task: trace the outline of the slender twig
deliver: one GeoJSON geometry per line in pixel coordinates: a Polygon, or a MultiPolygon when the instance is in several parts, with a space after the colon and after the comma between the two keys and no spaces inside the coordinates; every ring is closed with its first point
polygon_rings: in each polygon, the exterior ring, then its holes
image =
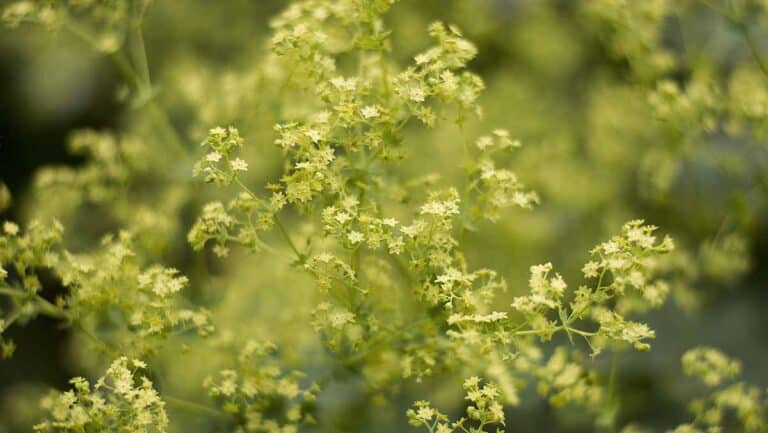
{"type": "Polygon", "coordinates": [[[229,418],[228,414],[220,410],[202,404],[166,394],[162,394],[162,399],[170,404],[189,411],[210,415],[222,418],[229,418]]]}
{"type": "MultiPolygon", "coordinates": [[[[147,65],[144,79],[142,79],[121,51],[110,51],[107,56],[113,63],[126,82],[138,92],[142,102],[148,106],[150,114],[157,124],[165,133],[180,154],[186,159],[189,155],[186,146],[165,112],[159,107],[154,98],[149,81],[149,70],[147,65]]],[[[98,41],[89,31],[67,17],[63,18],[64,28],[99,52],[98,41]]],[[[142,35],[134,46],[141,42],[141,47],[135,48],[141,53],[138,57],[144,59],[139,63],[146,62],[146,56],[142,35]]]]}
{"type": "Polygon", "coordinates": [[[83,326],[81,322],[73,322],[74,328],[78,330],[82,334],[96,344],[102,347],[103,350],[111,355],[116,358],[121,355],[120,351],[97,336],[89,330],[83,326]]]}
{"type": "Polygon", "coordinates": [[[5,318],[0,327],[0,334],[1,334],[11,326],[17,320],[21,317],[21,311],[17,309],[13,311],[10,315],[5,318]]]}
{"type": "Polygon", "coordinates": [[[763,74],[765,79],[768,80],[768,65],[761,56],[759,52],[758,48],[746,25],[740,27],[743,35],[746,41],[755,62],[758,66],[763,74]]]}
{"type": "Polygon", "coordinates": [[[291,239],[284,225],[279,218],[278,215],[274,215],[274,219],[275,223],[279,230],[279,231],[295,254],[299,260],[303,260],[303,254],[301,254],[296,246],[291,239]]]}
{"type": "Polygon", "coordinates": [[[151,92],[152,85],[151,84],[151,80],[143,34],[143,27],[140,21],[134,28],[133,46],[132,44],[136,64],[137,64],[139,73],[143,81],[146,88],[146,91],[151,92]]]}
{"type": "Polygon", "coordinates": [[[735,16],[734,16],[728,11],[724,9],[711,0],[699,0],[699,2],[726,18],[733,23],[738,21],[735,16]]]}
{"type": "Polygon", "coordinates": [[[738,17],[733,13],[720,6],[711,0],[699,0],[699,2],[708,7],[736,26],[742,34],[754,60],[767,80],[768,80],[768,64],[761,56],[754,39],[750,34],[749,27],[742,17],[738,17]]]}
{"type": "MultiPolygon", "coordinates": [[[[275,223],[286,242],[295,254],[298,259],[302,261],[303,256],[298,249],[291,239],[285,227],[279,218],[275,213],[274,218],[275,223]]],[[[239,178],[235,177],[235,183],[243,189],[250,197],[254,199],[259,199],[254,192],[242,182],[239,178]]]]}
{"type": "Polygon", "coordinates": [[[4,295],[16,297],[24,294],[25,293],[18,290],[15,290],[8,287],[0,287],[0,294],[4,294],[4,295]]]}
{"type": "MultiPolygon", "coordinates": [[[[610,400],[613,402],[617,402],[618,398],[618,394],[616,388],[616,380],[617,376],[619,352],[613,352],[611,364],[611,369],[609,379],[608,391],[610,400]]],[[[616,421],[614,416],[611,420],[611,425],[610,427],[612,432],[616,432],[616,421]]]]}

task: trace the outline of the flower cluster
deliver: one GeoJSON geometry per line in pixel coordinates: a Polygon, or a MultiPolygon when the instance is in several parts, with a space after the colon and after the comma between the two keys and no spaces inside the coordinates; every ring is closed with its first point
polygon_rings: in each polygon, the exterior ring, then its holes
{"type": "MultiPolygon", "coordinates": [[[[505,426],[505,417],[502,405],[499,401],[502,397],[497,386],[491,383],[482,383],[480,378],[473,376],[464,381],[463,387],[466,393],[465,399],[470,403],[466,410],[467,416],[451,422],[447,416],[434,408],[426,401],[419,401],[414,404],[414,408],[408,410],[407,415],[411,425],[426,427],[430,433],[449,433],[459,431],[468,431],[480,433],[489,432],[495,430],[488,430],[492,425],[505,426]]],[[[496,428],[496,432],[502,431],[496,428]]]]}
{"type": "Polygon", "coordinates": [[[42,285],[37,273],[38,269],[53,265],[60,258],[56,248],[61,241],[63,228],[57,220],[49,225],[38,222],[32,222],[23,234],[17,224],[6,220],[0,227],[0,296],[8,299],[10,308],[7,314],[0,310],[4,317],[0,316],[0,356],[4,358],[9,357],[13,354],[16,345],[11,341],[3,338],[3,333],[14,323],[24,323],[39,314],[57,314],[56,308],[39,296],[42,285]]]}
{"type": "Polygon", "coordinates": [[[105,1],[97,0],[66,0],[53,2],[44,0],[20,0],[10,3],[2,12],[2,20],[7,26],[15,27],[25,22],[37,23],[53,29],[64,27],[76,27],[82,37],[91,39],[96,47],[107,54],[117,51],[123,43],[129,26],[135,20],[140,18],[152,0],[105,1]]]}
{"type": "Polygon", "coordinates": [[[496,221],[501,217],[501,210],[513,206],[529,209],[540,201],[536,192],[525,190],[525,186],[510,169],[497,168],[496,155],[520,147],[520,141],[512,140],[508,131],[503,129],[495,129],[491,136],[482,136],[476,142],[476,146],[481,152],[477,162],[469,167],[468,173],[469,177],[468,188],[470,192],[475,194],[473,211],[476,217],[496,221]]]}
{"type": "Polygon", "coordinates": [[[204,386],[212,397],[219,401],[225,412],[236,415],[242,425],[239,431],[248,432],[281,433],[296,433],[300,425],[313,424],[312,407],[319,389],[315,384],[306,389],[302,388],[300,382],[304,375],[299,371],[285,372],[272,360],[272,355],[276,348],[271,342],[259,342],[251,340],[247,342],[239,354],[236,369],[221,370],[217,375],[205,379],[204,386]]]}
{"type": "Polygon", "coordinates": [[[704,241],[699,248],[698,260],[701,265],[701,272],[714,281],[732,281],[737,279],[750,269],[752,264],[748,254],[749,245],[747,239],[740,235],[735,233],[730,233],[717,238],[704,241]]]}
{"type": "Polygon", "coordinates": [[[84,167],[75,169],[68,167],[50,167],[40,171],[37,175],[36,186],[45,194],[50,194],[51,200],[65,195],[69,202],[97,203],[106,201],[112,198],[120,191],[119,187],[127,181],[129,175],[134,169],[124,161],[131,161],[131,145],[135,143],[129,140],[119,140],[111,134],[88,130],[83,130],[72,134],[68,143],[70,152],[74,155],[78,155],[87,158],[88,164],[84,167]]]}
{"type": "Polygon", "coordinates": [[[124,231],[116,238],[108,236],[103,239],[102,249],[92,254],[73,254],[61,246],[63,228],[57,223],[48,226],[38,223],[32,223],[23,235],[15,224],[6,222],[4,235],[0,237],[0,263],[11,263],[14,270],[13,278],[7,282],[9,288],[0,293],[10,298],[15,306],[12,318],[3,325],[5,329],[17,320],[23,321],[40,314],[73,323],[90,334],[92,328],[100,329],[103,334],[101,344],[109,351],[113,350],[111,343],[128,352],[142,353],[153,350],[156,344],[175,332],[195,330],[202,335],[208,335],[212,330],[207,311],[203,309],[181,307],[183,300],[181,292],[189,281],[176,270],[155,265],[143,268],[132,249],[132,237],[124,231]],[[52,304],[39,295],[42,286],[37,276],[40,268],[50,269],[59,277],[68,293],[52,304]],[[113,316],[100,314],[106,310],[112,310],[119,314],[113,316]]]}
{"type": "Polygon", "coordinates": [[[689,376],[694,376],[698,378],[706,385],[710,387],[717,386],[727,380],[732,379],[740,374],[741,370],[741,362],[729,358],[724,354],[716,349],[708,347],[697,347],[686,352],[681,359],[684,373],[689,376]]]}
{"type": "Polygon", "coordinates": [[[336,205],[332,205],[325,208],[322,213],[324,233],[328,236],[335,237],[345,249],[355,249],[362,246],[371,250],[378,250],[384,247],[391,254],[399,254],[402,250],[404,242],[402,234],[397,230],[401,225],[396,218],[380,218],[369,212],[359,210],[359,200],[353,196],[343,199],[336,205]]]}
{"type": "Polygon", "coordinates": [[[552,270],[552,263],[545,263],[547,264],[535,265],[530,268],[530,273],[529,286],[531,291],[530,295],[515,298],[512,307],[530,317],[534,317],[539,311],[546,310],[557,309],[563,298],[567,286],[561,275],[557,274],[551,277],[549,275],[552,270]]]}
{"type": "Polygon", "coordinates": [[[606,391],[600,384],[596,373],[586,369],[581,355],[577,352],[570,353],[565,347],[558,347],[548,360],[541,362],[534,358],[529,360],[527,365],[519,365],[523,368],[527,367],[531,370],[529,374],[538,380],[537,391],[544,396],[548,396],[551,403],[557,406],[563,406],[569,404],[578,404],[588,408],[598,408],[604,402],[606,391]]]}
{"type": "Polygon", "coordinates": [[[653,109],[658,120],[668,125],[682,134],[692,134],[693,131],[712,132],[717,125],[717,116],[720,110],[718,102],[721,98],[713,84],[705,77],[695,77],[683,91],[674,81],[668,80],[660,81],[657,85],[656,90],[649,95],[649,102],[653,109]]]}
{"type": "Polygon", "coordinates": [[[353,352],[364,344],[365,340],[366,334],[370,329],[366,329],[366,323],[357,323],[362,320],[345,307],[334,305],[328,302],[320,303],[313,311],[312,316],[312,325],[327,347],[332,350],[340,353],[346,350],[353,352]]]}
{"type": "Polygon", "coordinates": [[[137,433],[163,433],[167,431],[168,421],[164,403],[150,380],[136,372],[147,367],[144,362],[121,357],[114,361],[103,376],[92,387],[86,379],[78,377],[71,380],[73,389],[62,393],[56,392],[45,398],[42,404],[44,409],[51,414],[49,419],[35,426],[35,431],[57,433],[73,433],[89,431],[115,431],[137,433]]]}
{"type": "Polygon", "coordinates": [[[728,130],[737,133],[743,130],[751,131],[754,137],[760,141],[764,140],[768,135],[768,95],[768,87],[766,83],[764,73],[751,65],[741,65],[732,75],[727,85],[728,93],[728,105],[727,109],[730,115],[728,130]]]}
{"type": "Polygon", "coordinates": [[[462,37],[460,30],[454,26],[447,26],[439,22],[430,25],[429,34],[438,42],[435,46],[415,56],[415,65],[402,72],[395,80],[394,91],[405,103],[414,116],[428,126],[434,126],[436,119],[435,111],[428,103],[433,100],[457,105],[459,115],[456,120],[459,123],[463,122],[467,112],[474,111],[477,115],[481,112],[476,100],[484,87],[482,79],[472,72],[460,71],[477,55],[477,49],[472,43],[462,37]]]}
{"type": "Polygon", "coordinates": [[[681,357],[684,374],[697,377],[711,390],[708,395],[693,400],[690,405],[690,409],[695,418],[693,422],[678,426],[673,432],[678,433],[692,433],[720,431],[729,424],[727,418],[732,414],[738,422],[741,430],[747,432],[763,431],[768,424],[768,415],[766,408],[768,397],[764,391],[757,387],[741,382],[733,382],[740,373],[740,362],[728,357],[718,350],[710,347],[699,347],[688,351],[681,357]]]}
{"type": "Polygon", "coordinates": [[[523,314],[532,328],[531,333],[548,339],[557,331],[564,331],[571,337],[575,334],[583,337],[596,354],[610,341],[622,341],[630,344],[639,350],[647,350],[650,346],[644,341],[654,338],[654,333],[647,325],[626,320],[624,314],[651,306],[658,306],[662,304],[669,289],[666,281],[655,279],[658,257],[672,250],[673,244],[670,237],[666,237],[659,243],[654,233],[656,227],[643,225],[643,221],[635,220],[624,225],[621,234],[595,247],[591,252],[593,259],[585,264],[582,270],[586,278],[597,280],[595,287],[581,286],[573,291],[571,300],[566,304],[567,285],[560,275],[550,276],[552,264],[532,266],[529,284],[532,290],[529,295],[516,298],[512,306],[523,314]],[[572,327],[575,323],[588,319],[600,325],[595,332],[582,330],[572,327]],[[555,320],[550,316],[552,312],[557,312],[555,320]],[[615,309],[610,307],[615,300],[615,309]]]}
{"type": "Polygon", "coordinates": [[[598,28],[605,29],[601,36],[606,34],[606,43],[616,56],[625,58],[629,61],[634,73],[641,79],[646,80],[653,79],[673,68],[676,60],[671,51],[662,45],[662,36],[664,19],[673,8],[674,2],[666,0],[653,0],[641,2],[635,2],[623,0],[600,0],[586,2],[584,9],[588,17],[596,22],[598,28]]]}
{"type": "Polygon", "coordinates": [[[217,185],[228,185],[237,179],[240,172],[246,172],[248,169],[248,164],[243,160],[237,157],[233,158],[234,154],[243,144],[243,140],[236,128],[232,127],[225,128],[217,127],[210,130],[207,137],[200,145],[206,148],[208,152],[195,165],[193,170],[194,176],[203,176],[205,183],[213,183],[217,185]]]}
{"type": "Polygon", "coordinates": [[[216,240],[217,244],[214,250],[219,256],[223,257],[228,254],[228,249],[225,245],[232,235],[230,233],[235,232],[236,221],[227,211],[223,203],[219,202],[209,202],[203,209],[202,213],[188,234],[188,240],[195,250],[201,250],[210,239],[216,240]]]}
{"type": "Polygon", "coordinates": [[[188,241],[196,251],[202,250],[209,241],[214,241],[213,252],[220,257],[226,257],[229,253],[228,243],[235,242],[253,251],[259,251],[270,248],[261,240],[260,233],[270,229],[274,226],[276,213],[285,206],[286,202],[282,194],[273,194],[270,200],[263,200],[258,198],[249,191],[244,191],[225,205],[219,201],[209,202],[204,207],[201,214],[188,233],[188,241]]]}
{"type": "Polygon", "coordinates": [[[58,270],[64,283],[70,290],[70,294],[64,301],[64,305],[71,315],[82,319],[88,317],[99,318],[98,312],[111,306],[120,310],[127,323],[115,322],[98,323],[102,329],[112,329],[120,345],[141,352],[153,349],[154,340],[161,341],[171,333],[193,330],[203,335],[209,334],[212,330],[207,311],[203,309],[182,307],[184,299],[181,293],[188,283],[187,277],[179,276],[177,270],[154,265],[145,268],[140,266],[131,247],[131,239],[124,232],[116,239],[105,238],[103,252],[90,255],[75,255],[68,253],[58,270]]]}

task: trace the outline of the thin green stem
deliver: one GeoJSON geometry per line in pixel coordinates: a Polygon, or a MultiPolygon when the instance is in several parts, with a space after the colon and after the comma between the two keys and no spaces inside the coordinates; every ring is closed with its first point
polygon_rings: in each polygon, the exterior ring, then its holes
{"type": "Polygon", "coordinates": [[[165,111],[158,105],[153,96],[150,96],[146,102],[150,113],[155,121],[165,132],[169,140],[171,141],[178,152],[186,160],[189,156],[187,146],[184,145],[184,142],[165,111]]]}
{"type": "MultiPolygon", "coordinates": [[[[514,332],[514,335],[519,336],[535,335],[539,335],[544,334],[550,330],[537,330],[534,329],[530,330],[518,331],[514,332]]],[[[553,330],[553,332],[555,332],[561,329],[561,327],[553,330]]]]}
{"type": "Polygon", "coordinates": [[[363,359],[371,354],[376,349],[386,344],[388,344],[404,336],[405,333],[431,320],[428,318],[421,318],[421,319],[408,322],[407,324],[396,329],[391,330],[383,337],[369,341],[364,351],[358,351],[355,356],[350,357],[342,361],[344,364],[349,365],[353,364],[363,359]]]}
{"type": "Polygon", "coordinates": [[[135,28],[134,32],[132,48],[133,53],[138,70],[145,87],[145,91],[150,92],[152,87],[151,80],[143,34],[143,28],[140,22],[135,28]]]}
{"type": "Polygon", "coordinates": [[[41,311],[50,317],[66,320],[70,322],[73,326],[76,329],[95,343],[103,348],[108,353],[115,357],[117,357],[121,355],[120,351],[94,334],[89,330],[83,326],[81,322],[76,320],[62,308],[51,303],[38,295],[36,298],[41,307],[41,311]]]}
{"type": "Polygon", "coordinates": [[[1,334],[6,330],[21,317],[21,311],[19,310],[14,310],[10,315],[5,318],[2,324],[2,326],[0,326],[0,334],[1,334]]]}
{"type": "MultiPolygon", "coordinates": [[[[590,304],[586,304],[578,311],[574,310],[570,313],[567,319],[564,324],[564,326],[568,326],[574,322],[582,312],[588,308],[590,304]]],[[[601,290],[602,288],[603,281],[607,272],[607,268],[604,267],[601,272],[598,278],[598,282],[594,291],[597,292],[601,290]]]]}
{"type": "Polygon", "coordinates": [[[389,254],[389,256],[394,264],[398,272],[407,280],[410,285],[413,285],[415,281],[409,270],[407,266],[399,255],[389,254]]]}
{"type": "MultiPolygon", "coordinates": [[[[140,77],[133,66],[120,51],[111,51],[107,56],[113,63],[126,82],[140,95],[141,101],[147,104],[150,114],[158,127],[162,128],[167,137],[165,138],[173,143],[177,151],[186,159],[188,156],[188,152],[181,138],[165,112],[157,105],[152,94],[148,66],[141,66],[147,70],[143,72],[144,78],[140,77]]],[[[65,17],[63,21],[66,29],[96,50],[100,51],[97,39],[86,29],[79,25],[74,21],[65,17]]],[[[146,62],[146,57],[143,36],[137,38],[135,51],[140,53],[137,57],[143,59],[139,63],[146,62]]]]}
{"type": "Polygon", "coordinates": [[[352,269],[355,273],[355,275],[359,278],[360,259],[361,251],[361,247],[357,247],[353,249],[351,253],[351,257],[350,261],[352,269]]]}
{"type": "Polygon", "coordinates": [[[229,418],[229,416],[226,412],[198,403],[181,398],[165,394],[161,396],[163,400],[170,404],[186,410],[200,414],[210,415],[221,418],[229,418]]]}
{"type": "Polygon", "coordinates": [[[754,60],[767,80],[768,80],[768,64],[761,56],[755,41],[749,31],[749,27],[742,17],[738,17],[732,12],[725,9],[711,0],[700,0],[698,1],[716,12],[724,18],[735,25],[739,29],[743,36],[754,60]]]}
{"type": "Polygon", "coordinates": [[[60,307],[55,305],[43,298],[39,295],[36,295],[36,301],[40,304],[41,312],[50,317],[69,320],[71,319],[69,315],[60,307]]]}
{"type": "MultiPolygon", "coordinates": [[[[115,65],[122,76],[132,86],[138,89],[141,84],[138,76],[131,65],[119,51],[110,51],[107,56],[115,65]]],[[[94,36],[86,29],[79,25],[76,21],[72,20],[65,16],[62,20],[64,28],[74,35],[79,38],[93,49],[100,52],[99,43],[94,36]]]]}
{"type": "Polygon", "coordinates": [[[254,192],[247,186],[242,182],[240,178],[235,176],[234,180],[236,184],[242,188],[250,197],[254,199],[258,199],[258,198],[254,192]]]}
{"type": "Polygon", "coordinates": [[[281,221],[278,215],[274,215],[274,219],[275,223],[279,230],[279,231],[299,260],[303,260],[303,254],[301,254],[296,246],[291,239],[284,225],[281,221]]]}
{"type": "Polygon", "coordinates": [[[120,351],[94,334],[89,330],[83,326],[81,322],[73,322],[74,327],[81,333],[94,343],[101,347],[105,352],[116,358],[121,355],[120,351]]]}
{"type": "Polygon", "coordinates": [[[699,0],[699,2],[721,15],[727,19],[732,22],[736,22],[738,21],[735,16],[734,16],[728,11],[724,9],[720,6],[711,0],[699,0]]]}
{"type": "Polygon", "coordinates": [[[553,334],[559,331],[564,331],[586,337],[592,337],[598,334],[595,332],[584,331],[579,329],[570,327],[566,325],[562,325],[549,329],[530,329],[519,331],[513,331],[514,336],[541,335],[551,333],[549,334],[553,334]]]}
{"type": "MultiPolygon", "coordinates": [[[[142,19],[140,17],[135,25],[133,34],[131,38],[131,53],[137,68],[131,68],[139,92],[140,100],[145,101],[151,115],[160,128],[162,128],[167,136],[182,155],[187,156],[187,149],[177,130],[176,130],[166,112],[157,104],[152,86],[150,73],[143,33],[142,19]],[[135,69],[139,69],[137,73],[135,69]]],[[[142,9],[141,16],[145,13],[142,9]]]]}
{"type": "Polygon", "coordinates": [[[608,387],[609,391],[609,395],[613,398],[615,395],[615,384],[617,372],[618,364],[618,352],[613,352],[611,364],[611,369],[609,379],[609,385],[608,387]]]}
{"type": "Polygon", "coordinates": [[[595,332],[590,332],[581,330],[574,328],[568,327],[564,327],[564,329],[568,331],[585,337],[589,337],[597,335],[597,333],[595,332]]]}
{"type": "MultiPolygon", "coordinates": [[[[618,404],[618,397],[616,387],[616,381],[618,366],[619,352],[613,352],[611,364],[611,369],[609,379],[608,391],[611,402],[618,404]]],[[[614,416],[611,420],[610,428],[612,432],[616,432],[616,421],[614,416]]]]}
{"type": "MultiPolygon", "coordinates": [[[[299,260],[303,260],[303,256],[298,249],[291,239],[285,227],[279,218],[279,216],[275,213],[274,218],[275,224],[284,239],[299,260]]],[[[235,177],[235,183],[239,186],[248,194],[254,199],[258,199],[254,192],[248,187],[237,177],[235,177]]]]}
{"type": "Polygon", "coordinates": [[[4,294],[4,295],[16,297],[24,294],[24,292],[7,287],[0,287],[0,294],[4,294]]]}
{"type": "Polygon", "coordinates": [[[118,70],[126,81],[132,86],[136,89],[139,89],[141,85],[139,78],[126,58],[118,52],[109,53],[108,58],[114,63],[118,70]]]}
{"type": "MultiPolygon", "coordinates": [[[[66,321],[81,333],[98,345],[102,347],[105,351],[116,357],[120,355],[119,351],[92,333],[78,321],[74,320],[72,316],[65,310],[61,307],[50,302],[36,293],[33,298],[38,305],[39,313],[52,318],[66,321]]],[[[3,294],[15,297],[23,297],[29,294],[25,292],[8,288],[0,288],[0,294],[3,294]]],[[[6,328],[18,318],[12,315],[13,320],[7,318],[6,328]]]]}
{"type": "Polygon", "coordinates": [[[395,127],[394,132],[398,132],[402,130],[407,124],[410,120],[412,116],[409,114],[395,127]]]}
{"type": "MultiPolygon", "coordinates": [[[[69,317],[63,309],[51,303],[37,294],[34,294],[33,297],[39,308],[39,311],[44,314],[51,317],[56,318],[68,319],[69,317]]],[[[16,298],[28,298],[32,293],[8,287],[0,287],[0,294],[2,294],[16,298]]]]}
{"type": "Polygon", "coordinates": [[[391,92],[389,82],[388,70],[385,53],[383,49],[380,53],[380,64],[382,85],[384,89],[384,96],[388,104],[390,98],[391,92]]]}
{"type": "Polygon", "coordinates": [[[758,49],[753,37],[751,35],[747,26],[743,24],[740,28],[754,60],[760,69],[763,74],[765,79],[768,80],[768,65],[761,56],[758,49]]]}

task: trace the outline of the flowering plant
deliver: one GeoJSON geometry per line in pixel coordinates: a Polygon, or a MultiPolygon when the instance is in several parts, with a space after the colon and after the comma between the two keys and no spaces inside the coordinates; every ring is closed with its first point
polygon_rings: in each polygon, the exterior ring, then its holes
{"type": "MultiPolygon", "coordinates": [[[[541,136],[520,130],[511,118],[490,126],[480,103],[487,85],[472,65],[480,50],[457,26],[437,21],[426,26],[424,47],[401,54],[397,8],[418,15],[418,7],[389,0],[296,0],[271,19],[267,45],[240,47],[259,59],[232,72],[185,66],[182,56],[163,68],[150,63],[144,39],[155,5],[151,0],[20,0],[5,6],[2,19],[10,28],[33,22],[52,32],[65,32],[112,61],[123,78],[120,96],[132,109],[124,125],[112,131],[84,130],[70,135],[69,150],[84,159],[78,167],[46,167],[37,172],[24,224],[5,220],[0,237],[0,352],[7,359],[28,342],[9,332],[44,316],[71,330],[76,363],[97,379],[73,378],[68,389],[47,394],[37,432],[125,432],[214,431],[289,433],[301,431],[379,431],[406,423],[431,433],[513,431],[511,412],[540,397],[559,412],[579,406],[597,430],[646,431],[619,416],[623,401],[615,376],[621,360],[650,350],[657,335],[650,318],[671,299],[690,312],[702,302],[695,289],[702,281],[733,282],[750,270],[746,235],[750,224],[722,220],[717,235],[696,245],[683,231],[681,249],[667,232],[630,215],[640,213],[623,205],[604,214],[613,235],[565,234],[557,242],[569,257],[539,260],[530,235],[520,234],[504,248],[523,250],[524,262],[492,240],[495,232],[535,230],[539,216],[553,224],[552,207],[569,205],[585,216],[632,186],[651,204],[674,194],[675,179],[696,140],[720,132],[763,139],[768,72],[751,36],[752,14],[766,15],[766,4],[745,0],[727,9],[714,2],[587,0],[577,11],[610,55],[624,61],[631,83],[595,90],[590,146],[593,162],[568,149],[542,169],[541,136]],[[740,29],[758,67],[740,63],[729,78],[730,102],[721,102],[723,79],[705,67],[696,68],[663,44],[664,19],[711,10],[740,29]],[[653,118],[654,132],[636,126],[631,102],[623,125],[602,106],[633,92],[645,92],[648,105],[636,110],[653,118]],[[576,201],[551,173],[560,168],[585,186],[576,201]],[[396,409],[398,420],[366,425],[380,405],[396,409]],[[627,158],[613,141],[625,129],[636,132],[626,146],[640,158],[627,158]],[[362,396],[367,416],[356,417],[348,394],[362,396]],[[464,398],[447,398],[424,385],[444,386],[449,397],[463,383],[464,398]],[[397,406],[415,391],[427,394],[408,407],[397,406]],[[672,80],[677,66],[691,75],[683,85],[672,80]],[[62,287],[53,297],[45,287],[49,279],[62,287]],[[669,146],[642,146],[658,136],[669,146]],[[628,170],[642,177],[640,181],[617,175],[628,170]],[[618,178],[603,183],[608,168],[618,178]]],[[[682,372],[701,380],[706,395],[691,402],[692,420],[665,427],[675,432],[765,431],[766,391],[739,379],[742,364],[709,346],[689,349],[682,357],[682,372]]],[[[0,185],[0,210],[10,207],[10,190],[0,185]]]]}

